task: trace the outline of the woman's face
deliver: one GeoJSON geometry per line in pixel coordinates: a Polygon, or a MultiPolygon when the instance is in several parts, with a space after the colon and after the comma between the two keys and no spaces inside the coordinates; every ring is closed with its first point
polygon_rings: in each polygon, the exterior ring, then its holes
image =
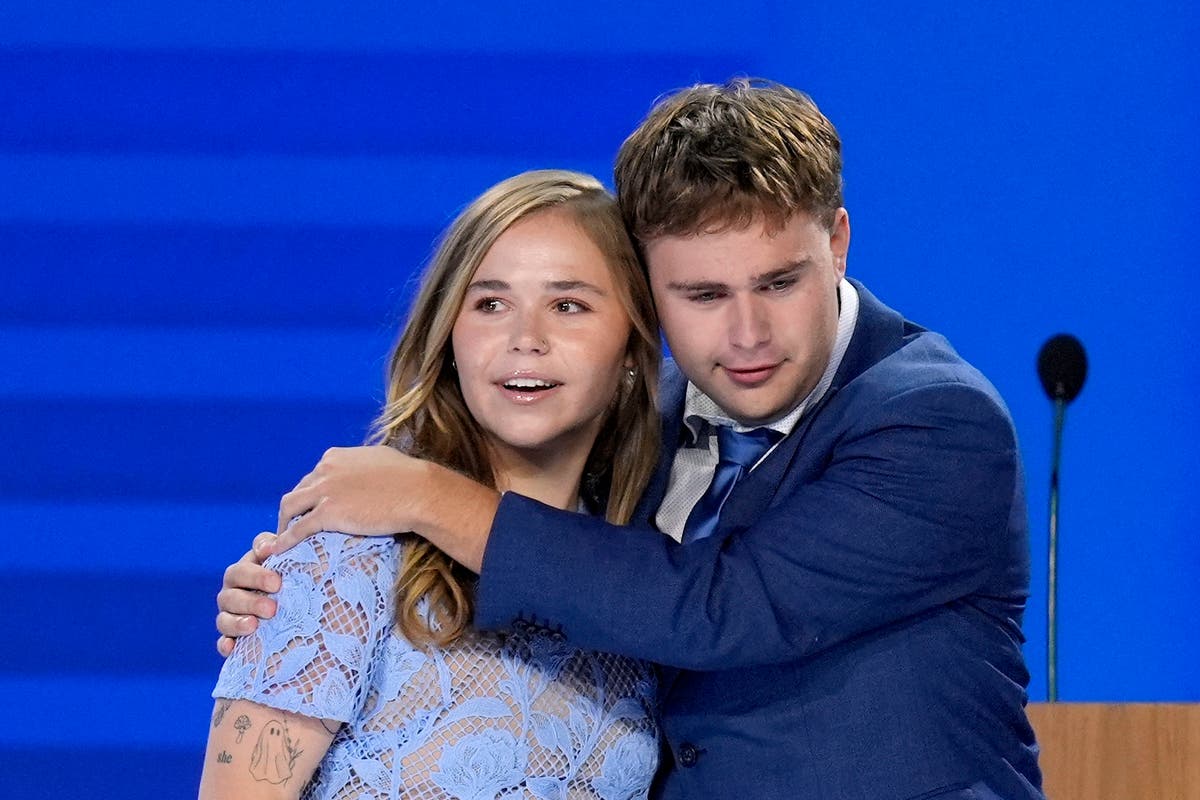
{"type": "Polygon", "coordinates": [[[620,302],[613,275],[602,252],[575,224],[567,211],[550,209],[522,218],[499,237],[483,259],[471,281],[452,332],[452,344],[459,381],[467,407],[502,457],[509,454],[528,459],[542,454],[587,456],[631,361],[626,352],[632,325],[620,302]]]}

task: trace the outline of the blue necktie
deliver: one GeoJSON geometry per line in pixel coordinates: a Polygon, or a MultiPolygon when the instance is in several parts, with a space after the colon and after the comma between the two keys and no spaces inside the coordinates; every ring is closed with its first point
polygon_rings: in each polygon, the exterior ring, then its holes
{"type": "Polygon", "coordinates": [[[685,525],[682,541],[686,544],[711,536],[715,532],[721,510],[736,484],[771,447],[783,437],[783,433],[767,428],[759,428],[743,433],[736,432],[730,426],[717,426],[718,450],[718,463],[708,489],[689,515],[685,525]]]}

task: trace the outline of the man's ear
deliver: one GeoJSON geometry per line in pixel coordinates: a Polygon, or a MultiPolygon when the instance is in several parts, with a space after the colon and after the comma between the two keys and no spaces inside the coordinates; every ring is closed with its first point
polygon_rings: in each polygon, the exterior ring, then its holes
{"type": "Polygon", "coordinates": [[[850,238],[850,227],[848,211],[843,207],[836,210],[830,233],[830,244],[835,266],[838,270],[841,277],[845,275],[850,238]]]}

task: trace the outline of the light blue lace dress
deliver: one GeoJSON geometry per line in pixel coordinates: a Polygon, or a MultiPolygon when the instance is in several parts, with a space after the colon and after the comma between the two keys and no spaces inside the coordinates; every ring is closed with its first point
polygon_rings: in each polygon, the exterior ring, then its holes
{"type": "Polygon", "coordinates": [[[363,538],[325,532],[266,562],[283,576],[277,617],[262,623],[255,635],[242,637],[221,672],[213,697],[247,700],[312,717],[343,721],[304,798],[458,798],[476,800],[499,798],[587,798],[617,800],[646,797],[658,756],[657,730],[653,719],[654,677],[648,665],[618,656],[577,650],[544,630],[522,630],[500,636],[472,632],[445,650],[416,649],[394,630],[392,587],[404,545],[389,537],[363,538]]]}

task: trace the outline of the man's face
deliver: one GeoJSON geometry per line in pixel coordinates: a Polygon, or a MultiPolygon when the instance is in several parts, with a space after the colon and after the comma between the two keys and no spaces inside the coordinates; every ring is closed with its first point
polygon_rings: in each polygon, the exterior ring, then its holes
{"type": "Polygon", "coordinates": [[[844,274],[850,234],[847,211],[838,209],[831,232],[806,213],[795,213],[781,230],[769,235],[761,221],[744,228],[686,236],[665,236],[646,242],[645,252],[650,280],[667,343],[681,371],[736,421],[745,425],[763,425],[786,415],[816,386],[828,363],[836,335],[838,312],[837,287],[844,274]]]}

